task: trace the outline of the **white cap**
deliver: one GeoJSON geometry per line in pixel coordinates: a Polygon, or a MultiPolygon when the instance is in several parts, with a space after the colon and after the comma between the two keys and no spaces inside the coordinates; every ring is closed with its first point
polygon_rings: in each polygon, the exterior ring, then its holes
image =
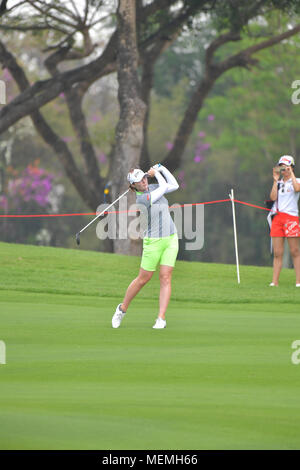
{"type": "Polygon", "coordinates": [[[140,182],[147,173],[145,173],[140,169],[135,169],[128,173],[127,178],[127,179],[131,185],[132,184],[138,182],[140,182]]]}
{"type": "Polygon", "coordinates": [[[282,156],[279,160],[278,165],[283,164],[287,165],[288,166],[295,165],[294,159],[293,157],[288,155],[286,155],[282,156]]]}

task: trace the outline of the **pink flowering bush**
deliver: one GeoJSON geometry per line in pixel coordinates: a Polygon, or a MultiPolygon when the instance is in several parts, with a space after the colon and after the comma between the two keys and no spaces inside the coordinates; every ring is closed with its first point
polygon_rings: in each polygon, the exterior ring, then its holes
{"type": "Polygon", "coordinates": [[[49,204],[49,195],[52,189],[54,176],[46,170],[38,166],[39,162],[37,161],[29,165],[20,173],[10,167],[7,170],[11,177],[8,181],[6,191],[4,195],[0,196],[0,208],[5,212],[13,210],[19,211],[29,206],[33,210],[33,206],[46,208],[49,204]]]}

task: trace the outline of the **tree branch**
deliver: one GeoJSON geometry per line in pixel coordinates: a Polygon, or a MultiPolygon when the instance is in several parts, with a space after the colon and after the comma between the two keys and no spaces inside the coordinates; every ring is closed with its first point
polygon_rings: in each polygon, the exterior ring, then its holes
{"type": "Polygon", "coordinates": [[[64,91],[74,84],[85,81],[92,83],[96,80],[116,70],[116,65],[115,60],[117,36],[114,32],[101,56],[88,64],[59,74],[53,78],[42,81],[38,81],[30,87],[25,90],[18,96],[0,110],[0,134],[7,130],[13,124],[23,117],[29,114],[33,111],[43,106],[55,98],[64,91]]]}
{"type": "MultiPolygon", "coordinates": [[[[96,200],[100,200],[100,196],[103,192],[103,181],[100,175],[98,163],[84,114],[82,108],[82,100],[84,95],[90,84],[86,82],[70,88],[65,91],[66,101],[69,113],[70,120],[80,146],[81,154],[83,158],[85,171],[87,177],[92,186],[93,192],[98,196],[96,200]]],[[[64,53],[60,50],[51,55],[45,62],[46,67],[51,75],[54,76],[58,74],[57,66],[60,61],[67,59],[73,59],[68,47],[64,53]]],[[[85,36],[87,43],[85,49],[85,55],[83,52],[82,56],[90,54],[91,44],[89,37],[85,36]]]]}
{"type": "Polygon", "coordinates": [[[100,201],[100,197],[102,196],[104,187],[103,181],[100,175],[99,166],[86,121],[84,113],[82,109],[82,99],[86,90],[88,85],[81,84],[81,86],[73,87],[65,92],[71,123],[80,144],[80,148],[84,163],[85,172],[89,183],[92,187],[94,194],[97,195],[96,201],[100,201]]]}
{"type": "Polygon", "coordinates": [[[148,146],[148,127],[150,115],[150,102],[151,90],[153,86],[154,72],[155,63],[165,49],[171,45],[176,39],[180,33],[184,24],[188,18],[198,10],[201,6],[200,3],[185,10],[183,7],[182,11],[167,25],[161,24],[159,29],[152,38],[156,37],[150,49],[146,48],[140,52],[142,65],[141,90],[141,96],[147,107],[144,123],[144,140],[141,155],[141,159],[140,164],[142,168],[147,168],[150,166],[151,162],[148,146]]]}
{"type": "Polygon", "coordinates": [[[206,97],[212,88],[216,80],[224,73],[234,67],[249,67],[258,64],[258,59],[251,57],[254,53],[272,46],[300,32],[300,24],[293,28],[285,32],[247,48],[228,58],[219,63],[215,63],[212,61],[215,51],[221,46],[229,41],[238,40],[238,36],[233,33],[229,33],[220,36],[213,41],[211,45],[207,48],[205,61],[206,65],[205,74],[191,98],[183,118],[180,124],[175,138],[173,147],[165,157],[163,164],[173,171],[179,167],[181,163],[181,158],[196,121],[198,114],[202,107],[206,97]]]}
{"type": "Polygon", "coordinates": [[[50,9],[48,5],[47,8],[48,11],[44,11],[43,8],[39,7],[36,0],[27,0],[28,3],[35,9],[40,13],[55,21],[57,21],[63,24],[72,28],[76,27],[76,22],[75,24],[68,21],[62,18],[60,15],[56,16],[55,16],[50,13],[49,14],[50,9]]]}
{"type": "MultiPolygon", "coordinates": [[[[91,83],[108,74],[116,71],[117,32],[115,31],[112,35],[105,49],[100,57],[87,64],[66,72],[56,75],[54,78],[43,81],[38,81],[5,106],[0,111],[0,135],[16,122],[33,111],[43,106],[52,100],[72,85],[83,81],[91,83]]],[[[153,14],[163,6],[170,6],[176,3],[177,0],[157,0],[144,7],[142,12],[139,17],[140,21],[145,21],[148,16],[153,14]]],[[[140,51],[148,45],[148,42],[140,46],[140,51]]]]}
{"type": "Polygon", "coordinates": [[[209,77],[205,77],[200,83],[195,92],[193,93],[179,127],[175,138],[173,147],[166,156],[162,164],[173,171],[180,167],[182,156],[189,138],[191,134],[199,112],[207,95],[214,85],[216,78],[209,77]]]}
{"type": "MultiPolygon", "coordinates": [[[[18,25],[12,25],[0,24],[0,29],[4,30],[5,31],[24,31],[22,32],[31,31],[38,31],[49,30],[49,25],[27,25],[29,26],[23,25],[24,26],[18,25]]],[[[67,32],[63,30],[54,27],[51,29],[61,32],[65,34],[67,34],[67,32]]]]}
{"type": "Polygon", "coordinates": [[[85,25],[88,17],[89,9],[89,0],[85,0],[85,7],[84,18],[83,22],[85,25]]]}
{"type": "Polygon", "coordinates": [[[79,51],[71,49],[71,45],[62,46],[57,50],[49,56],[47,58],[44,63],[49,72],[54,78],[59,72],[56,67],[61,62],[65,60],[77,60],[82,59],[89,56],[95,49],[96,45],[93,45],[90,36],[88,29],[81,32],[83,36],[84,40],[84,51],[79,51]]]}
{"type": "MultiPolygon", "coordinates": [[[[43,139],[54,151],[59,159],[62,163],[66,173],[69,178],[86,204],[94,211],[95,206],[95,193],[90,188],[87,181],[79,170],[67,145],[53,130],[49,125],[39,110],[34,110],[30,115],[32,121],[38,133],[43,139]]],[[[18,64],[13,55],[9,52],[7,50],[0,40],[0,62],[10,71],[20,90],[24,92],[30,85],[28,80],[22,68],[18,64]]]]}
{"type": "Polygon", "coordinates": [[[71,3],[75,12],[76,12],[77,18],[78,20],[82,18],[81,17],[79,10],[77,8],[76,4],[74,0],[71,0],[71,3]]]}
{"type": "Polygon", "coordinates": [[[230,32],[223,34],[219,36],[214,40],[212,42],[206,50],[205,59],[205,64],[208,69],[211,66],[215,53],[218,49],[226,43],[233,41],[237,41],[242,39],[241,38],[240,33],[236,33],[231,31],[230,32]]]}
{"type": "Polygon", "coordinates": [[[7,10],[7,0],[2,0],[0,7],[0,16],[2,16],[7,10]]]}
{"type": "Polygon", "coordinates": [[[232,56],[213,66],[218,76],[230,69],[236,66],[246,67],[247,68],[252,65],[258,65],[259,60],[252,57],[253,54],[262,50],[273,46],[291,37],[300,32],[300,23],[293,28],[285,32],[275,36],[273,36],[269,39],[249,47],[240,51],[236,54],[232,56]]]}

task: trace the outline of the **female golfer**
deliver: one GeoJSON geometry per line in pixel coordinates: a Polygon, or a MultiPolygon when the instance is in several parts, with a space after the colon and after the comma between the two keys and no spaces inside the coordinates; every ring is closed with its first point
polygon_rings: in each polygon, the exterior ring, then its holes
{"type": "Polygon", "coordinates": [[[275,214],[272,221],[270,236],[272,237],[272,242],[274,254],[273,267],[273,280],[270,286],[278,286],[279,278],[282,266],[282,262],[284,250],[284,239],[287,238],[288,243],[294,265],[296,276],[296,287],[300,287],[300,258],[299,243],[300,235],[299,218],[298,203],[300,188],[300,179],[295,177],[294,172],[294,158],[286,155],[281,157],[278,163],[278,167],[273,168],[273,186],[270,194],[270,198],[274,203],[271,211],[275,214]]]}
{"type": "Polygon", "coordinates": [[[116,311],[112,319],[112,327],[118,329],[131,301],[151,278],[159,262],[160,264],[160,283],[159,312],[153,328],[157,329],[166,328],[166,322],[165,315],[171,293],[171,278],[178,251],[178,238],[176,228],[169,212],[168,201],[163,195],[177,190],[179,186],[176,180],[170,172],[163,165],[155,165],[146,173],[139,169],[135,169],[130,171],[127,177],[131,187],[136,193],[136,202],[146,207],[147,219],[147,226],[143,242],[143,251],[140,269],[138,276],[132,281],[127,290],[122,303],[117,306],[116,311]],[[147,176],[155,177],[158,183],[149,185],[148,184],[147,176]]]}

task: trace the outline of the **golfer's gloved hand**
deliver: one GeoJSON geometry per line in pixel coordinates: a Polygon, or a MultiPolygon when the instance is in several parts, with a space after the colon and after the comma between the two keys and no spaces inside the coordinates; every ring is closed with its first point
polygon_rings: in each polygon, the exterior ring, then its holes
{"type": "Polygon", "coordinates": [[[152,167],[152,168],[158,171],[160,171],[162,165],[159,163],[155,165],[152,167]]]}

